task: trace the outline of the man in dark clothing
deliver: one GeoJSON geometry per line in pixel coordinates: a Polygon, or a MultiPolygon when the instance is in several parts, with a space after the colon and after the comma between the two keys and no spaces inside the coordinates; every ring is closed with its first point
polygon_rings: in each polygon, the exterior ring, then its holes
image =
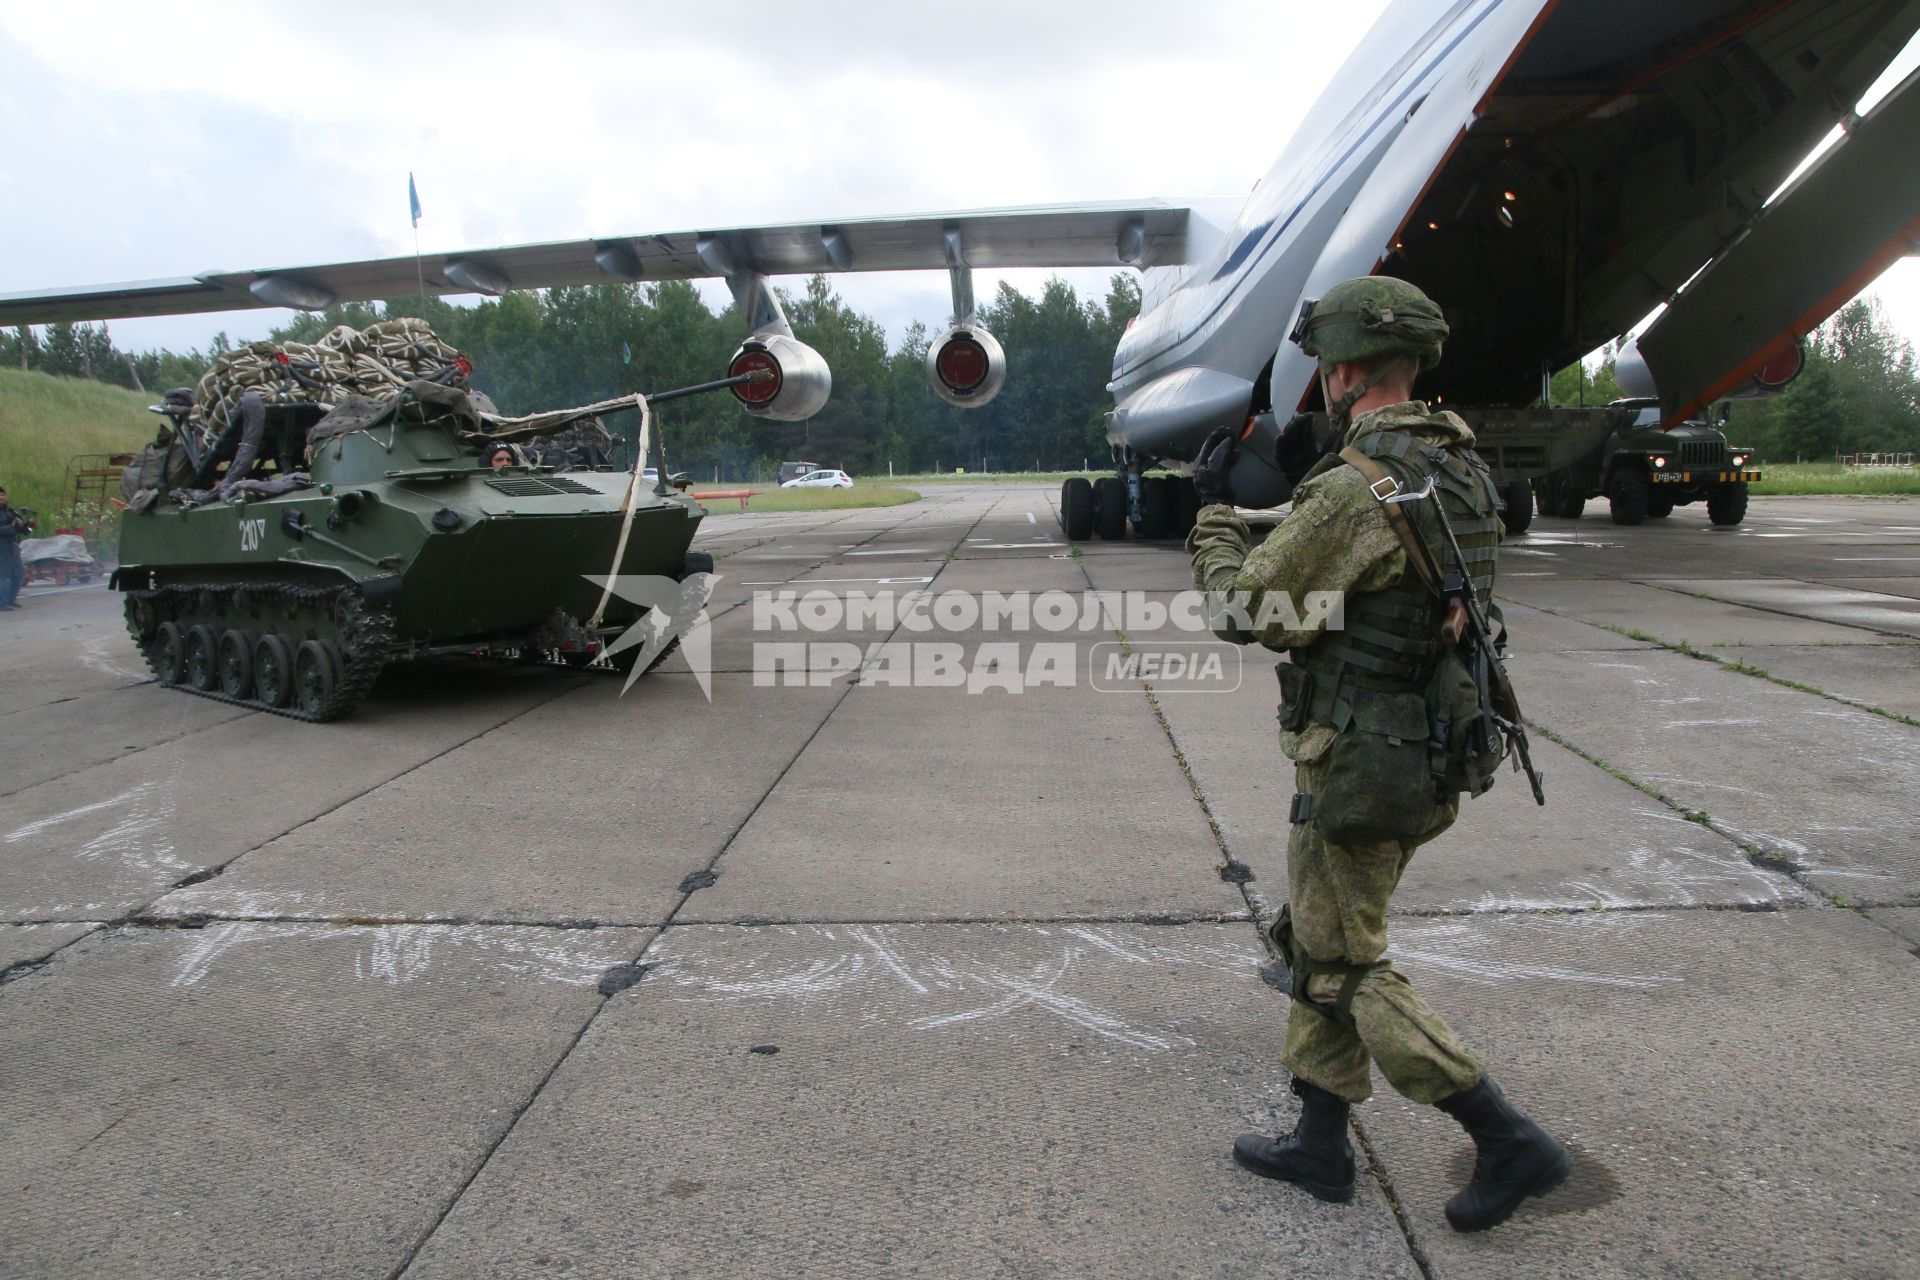
{"type": "Polygon", "coordinates": [[[20,549],[20,540],[26,536],[30,527],[24,516],[9,506],[7,491],[0,487],[0,609],[9,610],[18,608],[17,599],[24,581],[25,571],[20,549]]]}

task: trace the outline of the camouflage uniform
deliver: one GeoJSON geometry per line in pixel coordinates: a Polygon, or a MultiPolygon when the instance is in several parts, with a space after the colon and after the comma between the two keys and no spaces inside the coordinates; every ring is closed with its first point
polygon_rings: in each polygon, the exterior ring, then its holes
{"type": "MultiPolygon", "coordinates": [[[[1312,961],[1290,1016],[1284,1059],[1294,1075],[1351,1103],[1365,1100],[1371,1093],[1370,1059],[1397,1090],[1416,1102],[1432,1103],[1475,1086],[1485,1067],[1383,956],[1387,945],[1386,915],[1389,901],[1414,850],[1450,827],[1458,809],[1453,797],[1433,805],[1430,778],[1422,769],[1404,780],[1412,803],[1431,806],[1431,818],[1410,838],[1359,844],[1331,844],[1310,820],[1293,825],[1288,848],[1290,941],[1312,961]],[[1330,962],[1335,971],[1311,971],[1330,962]]],[[[1359,597],[1386,598],[1418,581],[1408,573],[1406,553],[1365,480],[1356,468],[1329,458],[1295,489],[1292,512],[1262,544],[1250,548],[1250,528],[1226,505],[1204,507],[1188,540],[1196,581],[1204,590],[1248,593],[1255,615],[1265,592],[1286,592],[1297,604],[1309,590],[1345,592],[1351,614],[1359,597]]],[[[1419,443],[1453,451],[1471,449],[1473,433],[1457,416],[1404,401],[1357,416],[1342,444],[1373,452],[1377,446],[1404,446],[1376,433],[1400,433],[1419,443]]],[[[1327,783],[1327,755],[1342,731],[1319,715],[1281,733],[1281,748],[1296,765],[1297,791],[1318,797],[1327,783]]],[[[1289,630],[1285,623],[1300,620],[1297,608],[1248,638],[1274,649],[1294,651],[1296,665],[1331,637],[1321,629],[1289,630]]]]}

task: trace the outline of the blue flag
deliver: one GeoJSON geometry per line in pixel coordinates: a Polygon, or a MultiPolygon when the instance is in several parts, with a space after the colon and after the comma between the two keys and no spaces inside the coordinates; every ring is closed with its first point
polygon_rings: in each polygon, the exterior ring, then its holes
{"type": "Polygon", "coordinates": [[[629,342],[623,341],[623,364],[631,364],[632,356],[631,348],[629,342]]]}
{"type": "Polygon", "coordinates": [[[412,225],[416,230],[422,211],[413,174],[410,170],[409,177],[409,197],[412,225]]]}

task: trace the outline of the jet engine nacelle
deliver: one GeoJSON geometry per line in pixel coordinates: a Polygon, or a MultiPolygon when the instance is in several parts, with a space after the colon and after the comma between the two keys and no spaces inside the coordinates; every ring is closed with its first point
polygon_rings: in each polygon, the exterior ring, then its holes
{"type": "Polygon", "coordinates": [[[801,421],[818,413],[829,400],[832,382],[830,367],[815,349],[786,334],[757,334],[747,339],[728,362],[728,377],[757,372],[772,373],[772,379],[745,383],[730,388],[734,396],[749,414],[778,421],[801,421]]]}
{"type": "MultiPolygon", "coordinates": [[[[1789,342],[1782,345],[1745,379],[1721,398],[1728,399],[1750,399],[1767,397],[1779,393],[1799,375],[1805,364],[1804,348],[1797,342],[1789,342]]],[[[1614,368],[1616,378],[1625,397],[1651,399],[1659,398],[1659,392],[1651,371],[1635,340],[1621,344],[1615,355],[1614,368]]]]}
{"type": "Polygon", "coordinates": [[[990,402],[1003,389],[1006,373],[1004,352],[998,341],[988,330],[976,324],[960,324],[947,329],[932,341],[927,350],[925,365],[929,381],[935,393],[948,402],[963,408],[977,408],[990,402]]]}

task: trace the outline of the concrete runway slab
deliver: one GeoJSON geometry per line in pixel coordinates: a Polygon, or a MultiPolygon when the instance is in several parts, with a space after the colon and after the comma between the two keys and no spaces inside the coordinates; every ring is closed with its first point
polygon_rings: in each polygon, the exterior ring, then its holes
{"type": "Polygon", "coordinates": [[[1903,905],[1920,900],[1920,853],[1911,836],[1920,825],[1920,733],[1905,725],[1675,653],[1651,652],[1609,655],[1604,663],[1564,654],[1541,655],[1528,690],[1528,716],[1615,768],[1711,818],[1716,828],[1800,871],[1810,882],[1860,905],[1903,905]]]}
{"type": "MultiPolygon", "coordinates": [[[[1075,686],[1027,693],[851,683],[754,687],[749,582],[857,590],[896,561],[953,590],[1133,590],[1164,603],[1191,581],[1172,544],[1102,543],[1050,554],[1054,485],[940,485],[904,508],[709,518],[699,543],[723,556],[713,605],[715,702],[678,657],[622,700],[611,677],[461,662],[396,668],[348,721],[320,727],[249,714],[153,746],[96,732],[192,718],[210,704],[136,683],[113,592],[33,593],[0,623],[0,736],[31,724],[26,750],[55,772],[0,801],[0,922],[0,958],[0,1168],[26,1170],[0,1199],[1,1268],[36,1274],[518,1273],[845,1274],[886,1251],[903,1274],[1895,1275],[1915,1244],[1913,1120],[1911,969],[1920,938],[1914,822],[1920,729],[1625,637],[1724,644],[1782,677],[1898,698],[1908,639],[1836,621],[1833,603],[1905,609],[1919,582],[1920,503],[1758,499],[1739,530],[1710,530],[1697,510],[1637,528],[1548,520],[1507,545],[1502,590],[1581,613],[1561,618],[1515,602],[1515,672],[1550,782],[1544,811],[1512,774],[1412,863],[1393,921],[1395,951],[1419,985],[1493,1058],[1496,1077],[1597,1161],[1595,1175],[1487,1237],[1453,1238],[1435,1215],[1465,1166],[1465,1143],[1432,1112],[1381,1098],[1360,1111],[1411,1226],[1373,1178],[1346,1209],[1243,1175],[1226,1161],[1234,1132],[1292,1123],[1278,1052],[1285,997],[1260,982],[1253,914],[1278,907],[1290,772],[1274,744],[1272,656],[1254,650],[1234,695],[1187,693],[1162,675],[1090,684],[1084,661],[1111,631],[1016,636],[961,622],[902,637],[960,646],[1075,643],[1075,686]],[[1705,581],[1749,601],[1700,600],[1651,585],[1705,581]],[[1223,844],[1255,879],[1222,881],[1223,844]]],[[[1126,622],[1135,651],[1185,635],[1126,622]]]]}
{"type": "Polygon", "coordinates": [[[171,742],[190,738],[204,731],[254,714],[243,709],[148,684],[87,694],[62,702],[33,707],[7,715],[0,738],[0,797],[11,796],[63,776],[171,742]]]}
{"type": "Polygon", "coordinates": [[[1745,664],[1780,679],[1792,681],[1865,705],[1920,719],[1920,645],[1879,643],[1863,645],[1783,646],[1714,645],[1712,653],[1723,660],[1745,664]]]}
{"type": "Polygon", "coordinates": [[[1501,579],[1497,594],[1524,604],[1583,621],[1635,629],[1672,643],[1684,642],[1700,647],[1722,644],[1853,644],[1871,641],[1871,634],[1830,622],[1765,612],[1735,603],[1698,598],[1670,588],[1676,584],[1664,581],[1658,586],[1622,581],[1501,579]]]}
{"type": "Polygon", "coordinates": [[[1248,926],[677,928],[648,955],[660,967],[616,998],[408,1273],[420,1277],[559,1274],[1010,1275],[1418,1276],[1377,1183],[1366,1179],[1355,1203],[1338,1207],[1239,1172],[1227,1156],[1232,1133],[1244,1127],[1286,1128],[1295,1107],[1276,1068],[1286,1001],[1260,982],[1250,927],[1248,926]]]}
{"type": "Polygon", "coordinates": [[[970,695],[962,689],[854,688],[717,864],[718,884],[694,895],[681,915],[687,921],[1216,916],[1245,910],[1239,894],[1218,878],[1219,852],[1143,694],[1099,692],[1082,686],[970,695]]]}
{"type": "MultiPolygon", "coordinates": [[[[1393,905],[1401,913],[1471,913],[1642,907],[1800,905],[1811,897],[1787,876],[1754,866],[1735,842],[1684,817],[1577,756],[1541,738],[1534,743],[1535,764],[1546,773],[1549,805],[1537,807],[1523,777],[1503,770],[1492,792],[1463,805],[1456,826],[1414,855],[1393,905]]],[[[1294,789],[1293,769],[1278,757],[1271,702],[1254,696],[1163,698],[1160,706],[1234,858],[1254,872],[1247,889],[1265,910],[1276,910],[1286,897],[1287,808],[1294,789]]]]}
{"type": "Polygon", "coordinates": [[[457,745],[581,684],[583,677],[552,671],[494,667],[479,672],[463,665],[416,672],[414,685],[382,696],[354,718],[331,725],[310,725],[267,714],[241,711],[154,686],[128,692],[168,698],[167,708],[213,706],[235,714],[217,728],[56,778],[0,800],[0,920],[113,920],[148,904],[162,894],[410,772],[457,745]]]}
{"type": "Polygon", "coordinates": [[[386,1275],[430,1228],[601,1002],[595,984],[645,946],[645,932],[425,927],[375,929],[224,922],[201,928],[90,937],[0,992],[0,1061],[6,1065],[0,1157],[8,1185],[0,1215],[8,1272],[24,1276],[386,1275]]]}
{"type": "Polygon", "coordinates": [[[1891,931],[1906,941],[1915,945],[1914,955],[1920,958],[1920,908],[1871,908],[1862,913],[1874,922],[1891,931]]]}
{"type": "Polygon", "coordinates": [[[841,689],[752,689],[750,677],[717,675],[710,705],[691,676],[648,678],[622,699],[614,681],[596,682],[423,764],[345,809],[328,814],[266,845],[214,880],[174,892],[153,907],[157,915],[233,914],[344,918],[655,923],[663,920],[682,894],[681,883],[713,862],[834,704],[841,689]]]}
{"type": "Polygon", "coordinates": [[[17,966],[31,964],[43,960],[61,948],[100,927],[96,922],[77,922],[73,923],[15,924],[0,925],[0,974],[17,966]]]}
{"type": "Polygon", "coordinates": [[[1912,981],[1916,960],[1885,931],[1847,911],[1813,909],[1756,914],[1711,911],[1456,919],[1403,926],[1395,951],[1418,987],[1494,1065],[1493,1075],[1512,1099],[1570,1145],[1575,1162],[1570,1182],[1487,1234],[1459,1235],[1444,1225],[1440,1207],[1471,1171],[1471,1145],[1451,1118],[1381,1090],[1359,1114],[1437,1277],[1834,1277],[1907,1275],[1920,1249],[1920,1193],[1913,1178],[1913,1133],[1920,1129],[1920,1076],[1910,1069],[1920,1046],[1920,992],[1912,981]]]}
{"type": "Polygon", "coordinates": [[[1816,586],[1800,580],[1762,579],[1739,580],[1683,579],[1663,583],[1668,588],[1784,614],[1815,618],[1851,627],[1906,636],[1920,636],[1920,600],[1847,588],[1816,586]]]}

